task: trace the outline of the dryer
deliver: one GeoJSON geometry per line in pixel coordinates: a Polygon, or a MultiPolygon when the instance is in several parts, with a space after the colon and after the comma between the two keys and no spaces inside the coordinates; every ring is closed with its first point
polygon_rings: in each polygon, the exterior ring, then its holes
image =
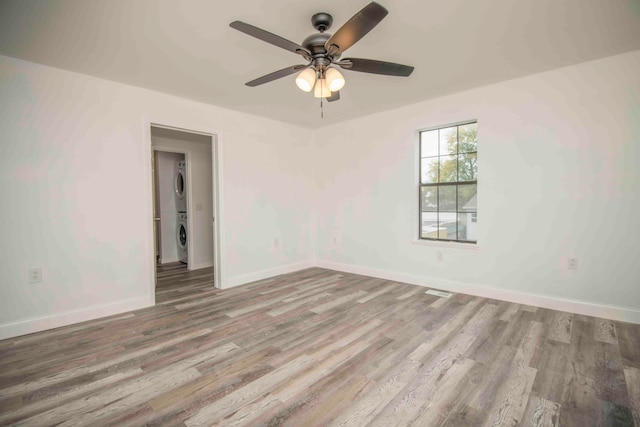
{"type": "Polygon", "coordinates": [[[188,243],[187,214],[180,212],[177,215],[177,220],[176,235],[178,255],[179,261],[185,264],[189,263],[188,262],[188,243]]]}
{"type": "Polygon", "coordinates": [[[187,188],[186,173],[186,164],[184,160],[180,160],[176,164],[174,184],[174,189],[176,204],[177,212],[187,212],[186,201],[187,188]]]}

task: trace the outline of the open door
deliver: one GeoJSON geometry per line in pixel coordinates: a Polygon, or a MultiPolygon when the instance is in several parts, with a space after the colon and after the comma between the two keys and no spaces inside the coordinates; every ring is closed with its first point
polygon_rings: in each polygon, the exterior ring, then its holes
{"type": "Polygon", "coordinates": [[[162,237],[160,231],[160,217],[159,198],[157,193],[159,176],[158,175],[157,165],[158,161],[158,153],[154,149],[152,159],[153,185],[153,214],[154,220],[153,224],[154,228],[153,231],[155,238],[155,246],[154,244],[156,264],[159,264],[162,245],[162,237]]]}

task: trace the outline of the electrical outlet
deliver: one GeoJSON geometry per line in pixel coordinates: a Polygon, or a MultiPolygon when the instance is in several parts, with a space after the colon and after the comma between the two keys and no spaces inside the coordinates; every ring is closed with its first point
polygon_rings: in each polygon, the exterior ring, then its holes
{"type": "Polygon", "coordinates": [[[573,257],[568,257],[567,262],[567,266],[569,270],[577,270],[578,268],[578,262],[577,258],[573,257]]]}
{"type": "Polygon", "coordinates": [[[441,251],[437,251],[436,254],[436,260],[440,262],[443,261],[443,255],[441,251]]]}
{"type": "Polygon", "coordinates": [[[43,280],[42,273],[42,269],[40,268],[32,268],[28,270],[28,280],[29,284],[41,283],[43,280]]]}

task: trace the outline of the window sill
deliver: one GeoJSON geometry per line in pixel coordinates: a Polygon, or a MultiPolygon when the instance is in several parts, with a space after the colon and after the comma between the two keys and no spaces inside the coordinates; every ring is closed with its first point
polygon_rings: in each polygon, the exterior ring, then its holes
{"type": "Polygon", "coordinates": [[[481,249],[477,243],[470,243],[448,242],[441,242],[429,240],[414,239],[410,242],[415,245],[422,246],[440,247],[460,249],[469,250],[475,251],[481,249]]]}

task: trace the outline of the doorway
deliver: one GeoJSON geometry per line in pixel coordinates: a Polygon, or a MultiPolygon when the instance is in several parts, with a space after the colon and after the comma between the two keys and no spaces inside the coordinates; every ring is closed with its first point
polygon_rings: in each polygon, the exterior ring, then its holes
{"type": "Polygon", "coordinates": [[[202,273],[206,272],[213,277],[213,286],[220,287],[218,234],[216,218],[219,207],[218,201],[217,158],[217,138],[215,134],[165,126],[152,123],[150,129],[152,155],[153,187],[153,245],[155,249],[154,266],[154,290],[158,285],[158,270],[163,274],[167,271],[202,273]]]}

